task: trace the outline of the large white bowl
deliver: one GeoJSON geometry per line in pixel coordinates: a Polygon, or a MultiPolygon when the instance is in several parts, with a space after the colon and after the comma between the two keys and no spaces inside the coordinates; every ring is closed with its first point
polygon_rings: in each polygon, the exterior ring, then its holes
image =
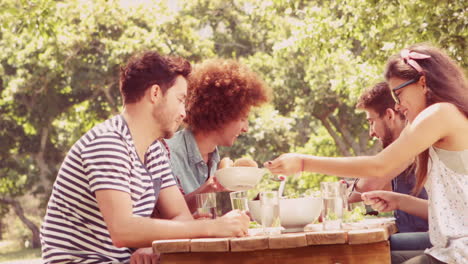
{"type": "MultiPolygon", "coordinates": [[[[322,206],[322,198],[318,197],[304,197],[300,198],[295,198],[291,199],[281,198],[280,201],[280,216],[281,226],[285,227],[285,232],[299,232],[303,231],[305,226],[315,221],[319,216],[321,212],[322,206]]],[[[248,203],[250,213],[253,219],[257,222],[261,224],[261,217],[260,200],[255,200],[248,203]]]]}
{"type": "Polygon", "coordinates": [[[217,180],[222,186],[228,190],[233,191],[242,191],[254,188],[260,181],[262,177],[267,171],[264,169],[253,167],[228,167],[226,168],[220,169],[215,172],[215,176],[217,180]]]}

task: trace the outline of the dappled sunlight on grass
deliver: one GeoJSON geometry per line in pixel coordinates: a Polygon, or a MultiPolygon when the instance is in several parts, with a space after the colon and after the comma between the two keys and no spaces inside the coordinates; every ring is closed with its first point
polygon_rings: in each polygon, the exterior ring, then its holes
{"type": "Polygon", "coordinates": [[[41,250],[39,249],[26,249],[20,246],[19,243],[12,242],[8,241],[0,241],[0,263],[6,262],[11,263],[11,261],[15,260],[19,260],[36,259],[41,258],[41,250]]]}

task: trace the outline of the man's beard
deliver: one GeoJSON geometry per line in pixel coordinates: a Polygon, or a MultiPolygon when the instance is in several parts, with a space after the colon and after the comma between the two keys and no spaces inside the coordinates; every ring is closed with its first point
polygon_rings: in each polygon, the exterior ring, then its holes
{"type": "Polygon", "coordinates": [[[161,130],[160,131],[160,138],[168,139],[172,137],[175,133],[177,129],[174,129],[173,125],[174,123],[173,119],[169,119],[168,117],[168,113],[167,113],[163,111],[154,111],[156,112],[153,114],[155,121],[153,122],[157,122],[159,125],[161,130]]]}
{"type": "Polygon", "coordinates": [[[170,139],[175,133],[178,127],[174,129],[174,122],[175,121],[164,118],[162,118],[160,119],[161,129],[161,138],[168,139],[170,139]]]}
{"type": "Polygon", "coordinates": [[[384,134],[381,140],[383,148],[385,148],[391,144],[394,140],[394,138],[392,132],[388,126],[384,126],[384,134]]]}
{"type": "Polygon", "coordinates": [[[175,131],[170,130],[167,130],[163,131],[163,133],[162,138],[167,139],[168,139],[172,138],[175,133],[175,131]]]}

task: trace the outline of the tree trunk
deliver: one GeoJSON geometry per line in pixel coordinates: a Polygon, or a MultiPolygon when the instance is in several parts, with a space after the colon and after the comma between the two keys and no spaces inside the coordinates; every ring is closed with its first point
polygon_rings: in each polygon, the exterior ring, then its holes
{"type": "Polygon", "coordinates": [[[353,151],[354,155],[358,155],[362,152],[361,151],[359,144],[355,141],[353,137],[349,131],[347,127],[345,127],[339,122],[335,116],[331,115],[328,117],[332,125],[335,127],[336,131],[339,131],[344,141],[353,151]]]}
{"type": "Polygon", "coordinates": [[[114,82],[110,82],[110,83],[102,88],[104,94],[111,107],[111,111],[112,115],[115,115],[119,113],[119,110],[117,105],[115,101],[112,96],[112,88],[117,84],[114,82]]]}
{"type": "Polygon", "coordinates": [[[324,117],[326,118],[320,119],[321,122],[327,130],[335,142],[336,146],[337,145],[340,152],[343,156],[351,156],[351,154],[349,151],[345,141],[341,138],[339,134],[333,129],[332,125],[328,119],[328,117],[324,117]]]}
{"type": "Polygon", "coordinates": [[[38,226],[37,226],[24,215],[24,211],[20,203],[16,200],[9,198],[0,198],[0,201],[11,205],[13,208],[16,214],[25,225],[31,230],[32,234],[32,248],[40,248],[41,244],[40,243],[40,232],[38,226]]]}
{"type": "Polygon", "coordinates": [[[40,195],[42,199],[46,197],[45,196],[49,194],[52,183],[48,176],[51,172],[49,168],[49,165],[45,159],[44,155],[46,151],[47,141],[48,141],[49,129],[50,124],[46,125],[48,126],[42,128],[41,132],[41,136],[40,147],[39,151],[33,156],[39,169],[38,177],[39,175],[39,180],[35,183],[40,192],[37,192],[37,189],[32,191],[36,191],[36,195],[40,195]]]}

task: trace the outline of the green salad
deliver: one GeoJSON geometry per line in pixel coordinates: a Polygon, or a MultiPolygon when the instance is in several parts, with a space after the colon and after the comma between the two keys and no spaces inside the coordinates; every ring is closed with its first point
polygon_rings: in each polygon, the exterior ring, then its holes
{"type": "Polygon", "coordinates": [[[249,225],[249,229],[256,228],[261,228],[262,226],[258,223],[255,221],[250,221],[249,225]]]}
{"type": "Polygon", "coordinates": [[[365,219],[364,216],[366,212],[365,208],[361,207],[357,207],[350,211],[345,211],[343,217],[343,222],[349,222],[347,223],[357,222],[365,219]]]}

